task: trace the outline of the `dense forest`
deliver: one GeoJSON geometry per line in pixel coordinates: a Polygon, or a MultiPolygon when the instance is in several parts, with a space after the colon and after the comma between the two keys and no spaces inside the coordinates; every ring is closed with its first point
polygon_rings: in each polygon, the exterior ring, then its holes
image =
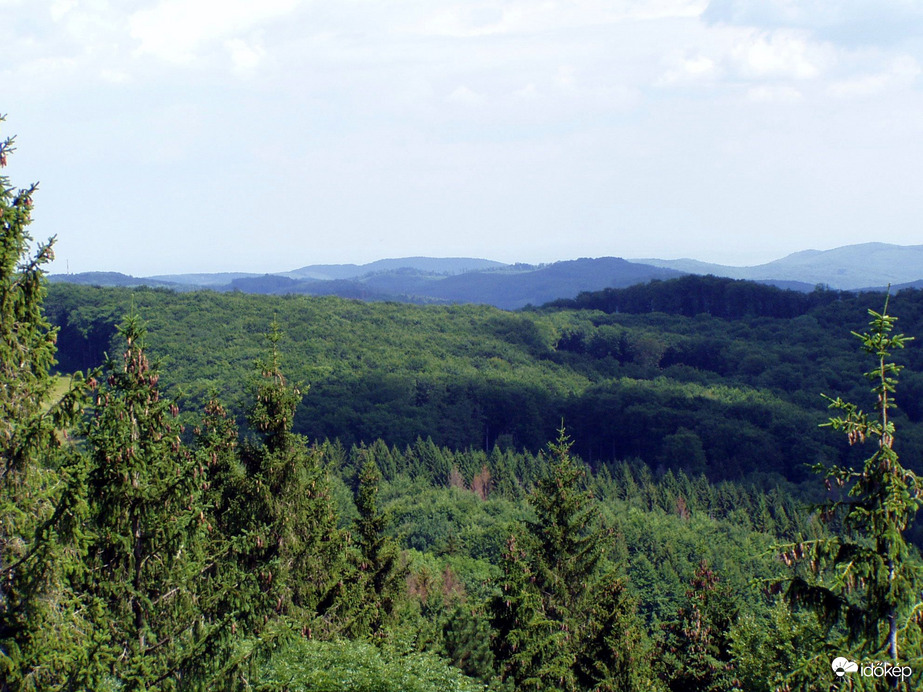
{"type": "MultiPolygon", "coordinates": [[[[401,449],[421,438],[452,449],[508,449],[538,453],[564,422],[575,443],[574,451],[594,467],[616,460],[641,459],[660,473],[667,469],[706,474],[712,480],[737,480],[764,473],[797,483],[812,478],[811,465],[841,458],[848,445],[817,427],[826,418],[823,394],[863,401],[863,361],[849,331],[862,329],[866,308],[883,305],[884,295],[854,295],[819,290],[807,295],[746,282],[710,277],[690,277],[625,289],[620,312],[610,311],[616,291],[581,296],[576,302],[593,308],[550,307],[516,314],[478,305],[418,306],[299,296],[281,297],[142,289],[97,288],[62,284],[51,286],[46,306],[49,319],[58,329],[59,370],[68,372],[90,368],[121,349],[116,326],[132,308],[146,320],[152,354],[164,361],[163,389],[186,409],[199,410],[217,393],[244,427],[250,372],[273,319],[281,331],[279,346],[287,376],[311,386],[294,416],[294,431],[313,440],[338,440],[346,446],[379,440],[401,449]],[[632,307],[653,303],[659,310],[640,314],[632,307]]],[[[896,356],[908,367],[901,378],[900,452],[912,467],[923,454],[923,343],[912,342],[896,356]]],[[[907,290],[892,298],[892,308],[906,332],[923,334],[923,291],[907,290]]]]}
{"type": "Polygon", "coordinates": [[[514,313],[482,306],[413,306],[329,298],[46,285],[41,266],[52,257],[51,243],[32,248],[28,232],[34,188],[12,189],[4,177],[0,194],[0,460],[0,690],[658,690],[665,691],[918,689],[923,663],[920,562],[912,523],[918,507],[923,381],[922,344],[899,333],[923,335],[923,293],[909,290],[892,297],[818,291],[801,297],[773,288],[709,277],[663,281],[514,313]],[[865,663],[879,678],[835,663],[865,663]]]}

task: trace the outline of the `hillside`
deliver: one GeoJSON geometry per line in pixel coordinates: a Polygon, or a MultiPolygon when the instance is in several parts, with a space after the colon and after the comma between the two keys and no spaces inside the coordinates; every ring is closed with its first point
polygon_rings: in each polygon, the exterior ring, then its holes
{"type": "MultiPolygon", "coordinates": [[[[847,330],[861,328],[865,308],[883,303],[882,295],[817,294],[825,299],[797,304],[799,294],[751,284],[760,297],[754,309],[729,318],[708,315],[699,309],[684,317],[680,300],[674,314],[555,309],[514,314],[483,306],[426,306],[362,303],[333,298],[110,289],[53,285],[48,298],[49,315],[58,327],[61,370],[83,369],[100,361],[104,351],[118,351],[112,342],[115,326],[132,305],[149,323],[151,349],[168,362],[167,390],[200,408],[212,391],[221,393],[239,412],[245,408],[247,378],[273,314],[285,335],[282,346],[291,377],[312,387],[295,420],[296,430],[317,439],[339,438],[348,444],[379,439],[402,446],[421,436],[455,449],[503,444],[535,451],[544,445],[564,418],[582,456],[590,461],[638,457],[654,465],[706,471],[713,479],[736,478],[767,470],[794,480],[805,478],[806,464],[843,454],[817,426],[826,409],[820,394],[862,396],[863,383],[847,376],[862,365],[847,330]],[[784,317],[773,316],[776,304],[794,305],[784,317]],[[675,444],[688,451],[677,458],[675,444]]],[[[912,424],[901,440],[908,449],[923,451],[918,423],[923,419],[922,339],[902,354],[911,367],[902,380],[901,412],[912,424]]],[[[906,332],[923,334],[923,299],[917,290],[896,295],[891,304],[906,332]]],[[[703,293],[716,280],[688,278],[651,285],[680,297],[703,293]]]]}
{"type": "Polygon", "coordinates": [[[635,261],[689,273],[714,275],[740,279],[767,281],[794,281],[811,285],[819,284],[841,290],[856,290],[874,286],[906,284],[923,279],[923,245],[901,246],[883,243],[865,243],[841,247],[825,251],[806,250],[760,265],[741,267],[713,264],[687,259],[675,260],[641,259],[635,261]]]}

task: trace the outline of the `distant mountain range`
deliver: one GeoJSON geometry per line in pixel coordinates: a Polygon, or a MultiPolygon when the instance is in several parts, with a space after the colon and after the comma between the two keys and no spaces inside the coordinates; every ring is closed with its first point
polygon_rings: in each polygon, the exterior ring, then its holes
{"type": "Polygon", "coordinates": [[[538,305],[560,298],[572,298],[581,292],[623,287],[690,274],[705,274],[756,281],[794,290],[809,291],[820,285],[842,290],[878,289],[891,283],[893,291],[908,286],[923,287],[923,245],[909,246],[869,243],[842,247],[827,251],[805,250],[765,264],[749,267],[737,267],[706,263],[691,259],[668,260],[654,259],[628,260],[610,257],[561,261],[546,265],[506,264],[485,259],[416,257],[381,260],[367,264],[310,265],[290,271],[271,274],[239,273],[203,273],[136,277],[114,272],[49,275],[49,281],[108,286],[151,286],[183,291],[203,289],[252,293],[331,295],[368,300],[391,300],[422,303],[470,302],[490,304],[505,309],[517,309],[530,304],[538,305]]]}
{"type": "Polygon", "coordinates": [[[860,290],[870,288],[882,288],[890,284],[897,287],[923,280],[923,245],[903,246],[881,243],[866,243],[841,247],[825,251],[805,250],[765,264],[741,267],[712,264],[690,259],[669,260],[651,259],[639,259],[633,261],[694,274],[704,274],[759,281],[770,281],[777,285],[788,282],[813,286],[820,284],[839,290],[860,290]]]}

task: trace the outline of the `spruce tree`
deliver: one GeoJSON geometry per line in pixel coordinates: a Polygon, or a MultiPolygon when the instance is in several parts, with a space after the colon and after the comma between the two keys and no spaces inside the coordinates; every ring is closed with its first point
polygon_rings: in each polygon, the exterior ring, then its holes
{"type": "Polygon", "coordinates": [[[615,692],[656,689],[651,663],[647,635],[636,615],[637,601],[629,592],[625,579],[611,570],[596,584],[585,607],[586,623],[580,634],[576,671],[578,686],[582,689],[588,689],[600,692],[615,692]]]}
{"type": "Polygon", "coordinates": [[[568,689],[573,687],[572,673],[573,657],[569,656],[565,647],[566,635],[560,624],[546,616],[542,594],[537,584],[537,577],[531,565],[531,557],[514,534],[509,539],[501,561],[502,576],[499,583],[499,593],[491,603],[491,625],[494,632],[493,651],[501,680],[511,682],[515,688],[525,690],[568,689]]]}
{"type": "MultiPolygon", "coordinates": [[[[67,670],[86,658],[89,641],[83,635],[86,625],[67,577],[80,570],[81,522],[84,508],[82,492],[72,492],[71,476],[81,477],[80,464],[73,465],[74,449],[67,439],[67,431],[78,419],[86,402],[87,380],[77,374],[59,401],[50,401],[55,380],[49,372],[55,363],[55,335],[41,311],[45,294],[43,265],[53,259],[53,239],[38,246],[31,256],[29,232],[35,186],[14,190],[5,174],[0,177],[0,689],[43,689],[63,684],[67,670]]],[[[13,149],[12,137],[0,141],[0,168],[4,168],[13,149]]]]}
{"type": "Polygon", "coordinates": [[[686,604],[680,608],[674,620],[663,625],[663,637],[658,646],[660,675],[671,692],[729,692],[740,688],[736,677],[731,650],[730,631],[736,619],[737,608],[728,590],[722,587],[716,574],[703,561],[698,567],[685,594],[686,604]]]}
{"type": "Polygon", "coordinates": [[[397,543],[385,534],[388,523],[388,516],[378,508],[378,495],[381,475],[373,458],[369,457],[361,469],[355,501],[359,515],[355,522],[354,536],[357,552],[355,559],[356,583],[350,587],[358,592],[352,598],[358,599],[352,617],[353,624],[349,632],[354,636],[382,637],[394,611],[395,604],[400,595],[407,571],[399,564],[400,552],[397,543]]]}
{"type": "Polygon", "coordinates": [[[335,631],[342,587],[341,575],[345,559],[345,539],[337,524],[336,512],[318,450],[309,448],[305,439],[291,430],[296,408],[301,399],[301,391],[287,382],[282,372],[278,345],[283,335],[273,323],[268,355],[259,361],[254,403],[249,414],[250,427],[259,434],[259,438],[244,445],[241,454],[245,475],[241,485],[239,524],[248,543],[241,556],[243,568],[255,576],[256,584],[251,610],[252,625],[258,630],[273,622],[308,636],[325,636],[335,631]]]}
{"type": "Polygon", "coordinates": [[[593,498],[581,485],[586,470],[570,453],[571,443],[562,429],[556,442],[550,445],[551,460],[545,476],[541,478],[529,499],[536,518],[526,523],[524,535],[510,537],[503,559],[499,594],[491,603],[492,623],[495,630],[494,651],[502,679],[512,682],[516,689],[626,689],[649,689],[650,679],[644,632],[635,622],[635,601],[625,591],[623,582],[609,569],[603,569],[602,561],[610,542],[608,533],[601,527],[593,498]]]}
{"type": "Polygon", "coordinates": [[[865,374],[875,398],[874,414],[865,413],[853,403],[827,397],[831,409],[839,413],[824,425],[845,434],[850,445],[871,441],[876,450],[859,466],[835,465],[829,468],[819,465],[814,470],[825,475],[827,489],[840,495],[820,507],[822,517],[838,530],[830,537],[783,546],[782,559],[796,569],[787,594],[793,603],[813,610],[825,624],[841,626],[844,638],[830,644],[836,655],[865,659],[889,660],[893,664],[912,662],[915,668],[923,664],[920,622],[923,605],[920,595],[923,579],[918,558],[914,558],[904,536],[923,500],[923,488],[920,477],[901,465],[895,447],[896,430],[892,414],[900,366],[890,360],[892,352],[903,348],[912,338],[893,333],[897,318],[888,314],[888,299],[881,314],[870,309],[869,331],[852,334],[861,340],[863,350],[874,358],[874,368],[865,374]]]}
{"type": "Polygon", "coordinates": [[[479,679],[486,683],[494,676],[494,655],[490,647],[490,632],[489,625],[483,613],[474,609],[467,603],[459,603],[443,625],[443,654],[452,664],[470,677],[479,679]]]}
{"type": "Polygon", "coordinates": [[[236,423],[213,396],[206,405],[201,423],[194,430],[194,445],[195,471],[201,484],[208,543],[208,563],[202,576],[210,586],[203,592],[200,600],[210,628],[208,635],[202,642],[202,650],[209,665],[203,672],[215,683],[227,688],[252,650],[252,636],[248,624],[255,577],[241,566],[240,556],[246,552],[247,540],[239,518],[246,509],[239,504],[243,474],[239,453],[239,432],[236,423]]]}
{"type": "Polygon", "coordinates": [[[207,526],[201,481],[202,471],[191,452],[181,443],[177,406],[160,395],[158,367],[148,361],[144,341],[145,331],[138,317],[130,314],[119,328],[127,346],[121,359],[106,362],[107,376],[86,429],[86,447],[89,460],[88,488],[90,528],[94,534],[88,549],[85,600],[95,615],[95,628],[101,643],[93,658],[106,666],[115,682],[124,690],[189,688],[193,669],[201,669],[201,645],[210,634],[207,615],[202,611],[201,595],[207,592],[207,526]]]}

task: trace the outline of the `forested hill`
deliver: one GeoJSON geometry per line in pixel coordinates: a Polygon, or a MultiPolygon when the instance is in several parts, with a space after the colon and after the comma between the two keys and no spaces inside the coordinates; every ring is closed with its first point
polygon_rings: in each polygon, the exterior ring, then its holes
{"type": "Polygon", "coordinates": [[[583,292],[573,299],[562,299],[551,302],[546,307],[570,309],[597,310],[607,313],[624,313],[639,314],[659,312],[690,317],[701,314],[730,319],[762,317],[793,318],[836,301],[850,300],[855,294],[851,292],[826,290],[819,287],[812,292],[789,290],[745,280],[737,280],[710,275],[702,276],[691,275],[667,281],[655,280],[622,288],[607,288],[600,291],[583,292]]]}
{"type": "MultiPolygon", "coordinates": [[[[849,331],[862,329],[868,308],[882,308],[884,296],[816,292],[799,305],[792,294],[757,285],[693,277],[646,287],[660,301],[654,306],[683,312],[685,297],[691,297],[690,317],[659,312],[631,315],[620,301],[618,311],[554,309],[512,313],[484,306],[418,306],[302,296],[270,296],[51,285],[45,309],[58,328],[59,368],[68,372],[100,363],[104,352],[118,353],[114,328],[133,309],[148,323],[150,350],[167,361],[163,384],[187,406],[201,408],[211,392],[218,393],[240,415],[247,406],[247,383],[273,318],[281,326],[283,365],[291,378],[311,386],[296,415],[295,429],[315,439],[337,438],[348,444],[379,439],[400,447],[430,437],[438,445],[456,449],[501,447],[540,450],[564,419],[580,456],[594,464],[614,459],[641,458],[656,468],[706,472],[712,479],[739,478],[760,470],[798,481],[811,475],[807,465],[842,457],[847,448],[818,427],[827,415],[821,393],[846,396],[871,408],[862,380],[853,374],[867,369],[849,331]],[[749,316],[748,309],[718,308],[731,294],[757,297],[740,303],[798,317],[749,316]],[[706,300],[713,314],[700,310],[706,300]]],[[[902,374],[897,414],[902,452],[911,465],[923,457],[923,338],[898,355],[909,367],[902,374]]],[[[891,308],[904,332],[923,336],[923,292],[905,291],[892,298],[891,308]]]]}

